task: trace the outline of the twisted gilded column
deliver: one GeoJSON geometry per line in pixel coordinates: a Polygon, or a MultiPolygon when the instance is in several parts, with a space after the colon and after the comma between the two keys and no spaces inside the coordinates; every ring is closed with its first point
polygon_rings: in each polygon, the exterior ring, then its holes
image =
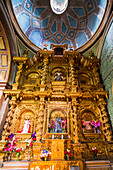
{"type": "Polygon", "coordinates": [[[111,141],[112,137],[111,127],[110,126],[109,122],[109,118],[108,118],[105,106],[106,103],[105,103],[104,99],[99,99],[99,106],[101,111],[101,115],[102,119],[101,118],[102,123],[103,127],[102,125],[103,133],[105,136],[107,140],[107,141],[111,141]]]}
{"type": "Polygon", "coordinates": [[[71,80],[70,80],[72,85],[75,85],[75,77],[74,64],[74,59],[70,57],[69,59],[70,71],[70,76],[71,80]]]}
{"type": "Polygon", "coordinates": [[[43,130],[44,116],[44,110],[45,106],[44,102],[40,102],[39,105],[39,111],[37,117],[37,125],[36,130],[37,142],[40,142],[42,138],[43,130]]]}
{"type": "Polygon", "coordinates": [[[47,72],[48,68],[47,70],[48,66],[48,60],[49,62],[48,57],[48,55],[44,55],[43,63],[44,63],[42,74],[41,85],[42,85],[46,84],[47,76],[47,72]]]}
{"type": "Polygon", "coordinates": [[[2,134],[2,140],[4,140],[6,136],[6,135],[10,134],[12,122],[14,115],[14,113],[16,105],[14,104],[12,104],[9,111],[7,116],[5,125],[4,126],[4,130],[2,134]]]}
{"type": "Polygon", "coordinates": [[[73,147],[74,155],[73,155],[75,160],[78,159],[82,159],[82,151],[83,147],[81,143],[79,143],[78,129],[78,125],[77,121],[78,123],[77,116],[77,102],[75,97],[74,100],[72,104],[73,108],[72,110],[73,110],[72,118],[73,124],[72,123],[73,129],[73,140],[74,142],[73,147]]]}
{"type": "Polygon", "coordinates": [[[73,121],[72,126],[73,130],[72,128],[73,134],[73,139],[75,143],[79,143],[78,140],[79,140],[78,135],[78,130],[77,117],[77,103],[76,99],[74,99],[74,103],[72,103],[72,108],[73,106],[72,113],[72,123],[73,121]]]}

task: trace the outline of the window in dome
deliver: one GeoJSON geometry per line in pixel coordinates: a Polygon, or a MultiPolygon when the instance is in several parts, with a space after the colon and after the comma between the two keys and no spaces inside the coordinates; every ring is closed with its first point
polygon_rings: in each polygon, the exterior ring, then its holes
{"type": "Polygon", "coordinates": [[[50,0],[50,4],[52,9],[54,13],[58,14],[62,14],[66,9],[68,5],[68,0],[50,0]]]}

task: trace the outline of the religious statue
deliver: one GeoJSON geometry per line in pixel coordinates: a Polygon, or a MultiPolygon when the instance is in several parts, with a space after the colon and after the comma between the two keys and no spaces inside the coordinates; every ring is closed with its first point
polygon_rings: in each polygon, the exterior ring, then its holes
{"type": "Polygon", "coordinates": [[[55,76],[55,81],[63,81],[64,79],[64,78],[60,70],[59,70],[55,73],[54,78],[55,76]]]}
{"type": "Polygon", "coordinates": [[[63,132],[61,130],[61,118],[58,116],[55,121],[55,133],[63,132]]]}
{"type": "Polygon", "coordinates": [[[23,126],[21,133],[30,133],[31,125],[31,121],[28,119],[26,119],[23,126]]]}

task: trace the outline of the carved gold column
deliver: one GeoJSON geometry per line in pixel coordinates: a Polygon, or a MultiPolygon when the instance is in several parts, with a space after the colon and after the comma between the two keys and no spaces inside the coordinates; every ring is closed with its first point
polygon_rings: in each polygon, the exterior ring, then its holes
{"type": "Polygon", "coordinates": [[[74,60],[71,55],[69,58],[70,72],[70,79],[71,77],[70,81],[72,85],[75,85],[75,77],[74,73],[75,75],[74,66],[74,60]]]}
{"type": "Polygon", "coordinates": [[[100,98],[99,101],[99,106],[101,111],[101,115],[102,119],[101,118],[102,124],[103,134],[104,134],[107,140],[107,141],[111,141],[112,137],[111,127],[110,126],[109,121],[106,110],[105,106],[106,104],[104,100],[105,99],[100,98]]]}
{"type": "Polygon", "coordinates": [[[73,102],[72,105],[72,109],[73,107],[72,112],[72,117],[73,125],[72,123],[73,131],[72,129],[73,133],[73,139],[75,143],[79,143],[78,140],[79,139],[78,136],[78,130],[77,117],[77,102],[75,97],[72,102],[73,102]]]}
{"type": "Polygon", "coordinates": [[[40,142],[42,138],[43,130],[44,116],[44,111],[45,103],[44,102],[40,102],[39,105],[39,111],[37,117],[37,125],[36,130],[37,142],[40,142]]]}
{"type": "Polygon", "coordinates": [[[47,74],[48,63],[49,59],[48,61],[48,55],[44,55],[43,63],[44,63],[42,74],[41,85],[42,85],[46,84],[47,74]]]}
{"type": "Polygon", "coordinates": [[[75,56],[74,52],[73,55],[69,55],[68,59],[69,57],[69,68],[70,76],[71,90],[74,94],[75,93],[77,92],[77,85],[78,83],[77,82],[76,75],[74,67],[74,54],[75,56]]]}
{"type": "Polygon", "coordinates": [[[14,113],[16,105],[15,104],[11,104],[11,106],[7,116],[5,125],[4,126],[4,130],[2,134],[2,140],[4,140],[6,136],[10,134],[12,122],[14,115],[14,113]]]}

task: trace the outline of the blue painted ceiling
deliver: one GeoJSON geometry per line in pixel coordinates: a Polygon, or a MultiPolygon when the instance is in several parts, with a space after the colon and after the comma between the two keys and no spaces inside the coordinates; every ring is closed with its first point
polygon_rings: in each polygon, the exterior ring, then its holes
{"type": "Polygon", "coordinates": [[[90,39],[97,29],[102,19],[105,9],[107,1],[108,0],[69,0],[69,2],[68,6],[66,10],[63,14],[59,15],[55,14],[52,10],[50,6],[50,0],[11,0],[12,2],[13,8],[19,24],[23,31],[32,42],[38,46],[38,47],[43,48],[43,45],[46,44],[50,45],[51,43],[58,44],[65,44],[72,45],[75,49],[81,46],[90,39]]]}

